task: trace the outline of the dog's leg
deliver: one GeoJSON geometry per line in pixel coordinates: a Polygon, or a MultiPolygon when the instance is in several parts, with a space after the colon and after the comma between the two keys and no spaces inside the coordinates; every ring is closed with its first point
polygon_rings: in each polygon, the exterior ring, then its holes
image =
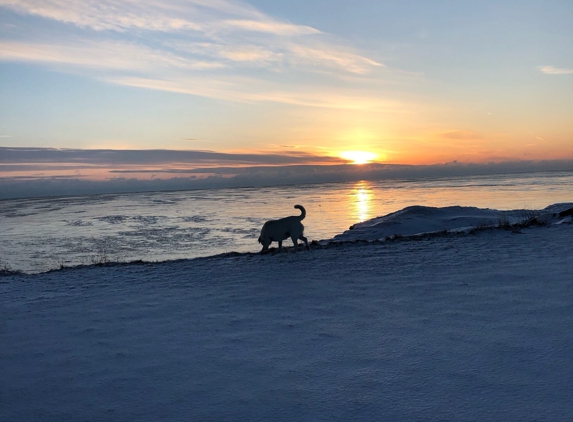
{"type": "Polygon", "coordinates": [[[292,236],[291,235],[291,239],[293,242],[294,247],[294,251],[296,254],[298,247],[298,239],[296,237],[292,236]]]}
{"type": "Polygon", "coordinates": [[[279,248],[279,252],[283,251],[282,250],[282,240],[279,240],[278,243],[279,248]]]}
{"type": "Polygon", "coordinates": [[[301,236],[300,234],[299,239],[303,241],[305,245],[307,250],[310,250],[309,245],[307,239],[307,238],[302,235],[301,236]]]}

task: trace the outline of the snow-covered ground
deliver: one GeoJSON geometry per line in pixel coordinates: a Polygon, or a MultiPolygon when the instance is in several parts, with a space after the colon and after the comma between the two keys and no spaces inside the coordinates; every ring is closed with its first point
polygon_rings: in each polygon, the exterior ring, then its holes
{"type": "MultiPolygon", "coordinates": [[[[1,309],[0,342],[0,421],[329,421],[334,420],[573,421],[573,225],[564,205],[543,212],[548,225],[527,228],[467,230],[468,225],[487,226],[480,218],[472,224],[462,218],[480,213],[474,209],[425,209],[428,225],[414,229],[401,217],[389,233],[380,230],[389,219],[368,222],[347,232],[346,240],[383,239],[375,242],[334,242],[299,253],[243,254],[151,264],[136,264],[77,268],[36,275],[11,275],[0,278],[1,309]],[[445,230],[459,231],[419,237],[387,237],[445,230]],[[444,227],[435,222],[439,214],[462,223],[444,227]]],[[[421,223],[408,210],[403,211],[413,224],[421,223]]]]}
{"type": "Polygon", "coordinates": [[[573,208],[573,203],[561,203],[551,205],[542,210],[511,210],[505,211],[472,207],[453,206],[440,208],[423,206],[410,206],[396,212],[353,225],[348,230],[333,239],[340,241],[361,240],[383,240],[400,236],[411,236],[433,234],[440,232],[460,233],[491,227],[505,227],[536,224],[558,224],[570,223],[572,219],[571,213],[567,211],[573,208]]]}

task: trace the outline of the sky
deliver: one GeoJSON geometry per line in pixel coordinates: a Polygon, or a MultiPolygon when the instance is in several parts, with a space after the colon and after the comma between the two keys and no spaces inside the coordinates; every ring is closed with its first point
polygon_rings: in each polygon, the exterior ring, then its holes
{"type": "Polygon", "coordinates": [[[207,174],[204,168],[245,166],[334,165],[371,161],[382,164],[433,166],[447,163],[482,164],[521,161],[573,160],[573,2],[516,0],[488,1],[435,1],[297,0],[287,1],[178,0],[170,1],[148,0],[0,0],[0,155],[0,179],[65,178],[108,180],[119,177],[156,178],[174,171],[207,174]],[[120,160],[104,161],[102,153],[117,150],[132,151],[120,160]],[[54,152],[66,150],[75,158],[71,161],[54,152]],[[157,150],[185,151],[180,154],[160,154],[157,150]],[[370,155],[354,155],[348,151],[363,151],[370,155]]]}

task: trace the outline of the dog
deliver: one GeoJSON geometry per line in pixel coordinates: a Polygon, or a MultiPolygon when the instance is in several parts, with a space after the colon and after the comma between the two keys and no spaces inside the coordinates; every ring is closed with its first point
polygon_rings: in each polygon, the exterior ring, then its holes
{"type": "Polygon", "coordinates": [[[268,220],[263,226],[258,240],[263,246],[261,253],[266,252],[273,241],[278,242],[280,252],[282,249],[282,241],[289,238],[293,241],[295,253],[297,251],[299,239],[303,241],[307,249],[310,249],[307,238],[303,236],[304,228],[303,224],[300,222],[306,217],[306,211],[304,207],[300,205],[295,205],[294,208],[301,211],[301,216],[291,216],[276,220],[268,220]]]}

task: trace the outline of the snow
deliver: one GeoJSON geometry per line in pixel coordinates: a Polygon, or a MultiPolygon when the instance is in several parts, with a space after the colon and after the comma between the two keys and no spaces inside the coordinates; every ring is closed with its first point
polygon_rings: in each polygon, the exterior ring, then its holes
{"type": "Polygon", "coordinates": [[[157,263],[81,267],[35,275],[11,275],[0,278],[2,322],[0,326],[0,420],[5,421],[158,421],[220,420],[225,421],[442,420],[573,421],[573,265],[571,216],[564,213],[567,203],[540,212],[549,224],[513,230],[490,229],[372,242],[348,242],[342,240],[379,239],[391,232],[379,229],[391,221],[406,235],[466,227],[472,221],[482,227],[483,212],[476,209],[404,209],[401,218],[386,216],[356,227],[363,236],[343,239],[305,251],[268,254],[241,254],[157,263]],[[456,222],[444,228],[434,221],[456,222]]]}
{"type": "Polygon", "coordinates": [[[572,216],[560,216],[559,214],[573,207],[573,203],[553,204],[542,210],[514,210],[504,211],[471,207],[453,206],[440,208],[421,206],[411,206],[390,214],[372,219],[362,223],[355,224],[342,234],[335,236],[335,240],[341,241],[358,240],[381,240],[388,237],[421,235],[443,231],[450,232],[457,232],[470,231],[474,229],[526,223],[534,218],[543,223],[550,224],[557,224],[570,221],[572,216]]]}

